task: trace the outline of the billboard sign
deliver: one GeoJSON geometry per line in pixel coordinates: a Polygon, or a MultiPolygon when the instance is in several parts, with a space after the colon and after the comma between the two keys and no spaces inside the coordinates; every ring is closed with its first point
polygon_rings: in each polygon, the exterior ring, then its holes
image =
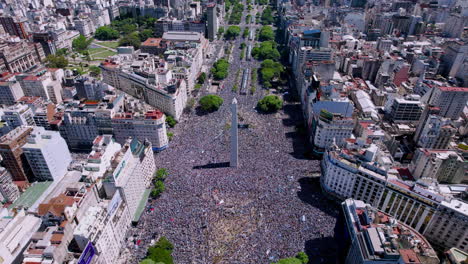
{"type": "Polygon", "coordinates": [[[80,257],[78,261],[78,264],[90,264],[92,260],[95,255],[96,251],[92,243],[90,242],[88,242],[88,243],[80,257]]]}

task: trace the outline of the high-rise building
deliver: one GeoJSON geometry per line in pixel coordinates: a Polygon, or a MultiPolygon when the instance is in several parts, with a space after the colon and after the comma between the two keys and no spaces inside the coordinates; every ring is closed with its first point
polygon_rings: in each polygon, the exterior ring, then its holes
{"type": "Polygon", "coordinates": [[[418,146],[422,148],[433,149],[447,149],[451,140],[455,136],[457,129],[451,125],[450,119],[435,115],[430,115],[425,124],[419,136],[417,143],[418,146]]]}
{"type": "Polygon", "coordinates": [[[468,87],[443,87],[437,86],[433,88],[428,104],[439,108],[440,110],[439,115],[455,120],[458,119],[466,106],[466,102],[468,101],[468,87]]]}
{"type": "Polygon", "coordinates": [[[30,167],[23,152],[22,146],[27,143],[27,139],[34,128],[28,127],[17,127],[5,135],[0,138],[0,154],[3,158],[2,164],[12,175],[14,181],[27,181],[32,176],[32,172],[30,167]]]}
{"type": "Polygon", "coordinates": [[[26,143],[22,148],[34,175],[34,179],[41,181],[59,181],[64,177],[72,160],[70,152],[64,139],[61,137],[59,132],[46,130],[42,127],[35,127],[31,133],[26,143]]]}
{"type": "Polygon", "coordinates": [[[423,177],[431,178],[443,183],[455,183],[468,182],[468,166],[467,162],[454,151],[450,150],[440,150],[420,148],[416,150],[416,151],[413,159],[409,167],[412,175],[416,180],[423,177]]]}
{"type": "Polygon", "coordinates": [[[19,83],[15,80],[10,80],[12,81],[6,81],[0,82],[0,105],[12,105],[16,103],[16,101],[24,95],[23,91],[19,83]]]}
{"type": "Polygon", "coordinates": [[[207,30],[208,34],[207,35],[209,40],[214,40],[218,31],[218,20],[216,8],[216,3],[211,3],[207,5],[207,30]]]}
{"type": "Polygon", "coordinates": [[[377,210],[370,205],[359,200],[347,199],[342,203],[342,207],[344,214],[345,224],[350,246],[344,263],[349,264],[396,263],[394,264],[409,263],[420,263],[435,264],[440,262],[435,251],[426,239],[422,235],[412,228],[396,220],[389,215],[377,210]]]}
{"type": "Polygon", "coordinates": [[[385,110],[391,120],[395,122],[410,122],[417,121],[420,119],[422,111],[422,105],[419,96],[415,95],[411,95],[404,98],[394,97],[387,101],[385,106],[385,110]]]}

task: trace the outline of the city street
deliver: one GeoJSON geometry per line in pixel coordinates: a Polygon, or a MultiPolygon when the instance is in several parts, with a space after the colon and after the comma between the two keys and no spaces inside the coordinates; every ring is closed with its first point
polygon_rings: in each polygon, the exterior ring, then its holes
{"type": "MultiPolygon", "coordinates": [[[[173,254],[175,263],[200,263],[253,264],[266,263],[293,256],[301,250],[313,255],[322,246],[330,248],[338,212],[336,205],[322,195],[318,181],[310,177],[319,170],[319,162],[305,159],[306,141],[296,131],[296,126],[301,124],[302,115],[299,103],[289,102],[286,94],[284,108],[276,114],[266,115],[255,111],[256,102],[268,93],[259,86],[254,94],[241,95],[231,90],[235,82],[237,71],[248,67],[254,70],[260,65],[258,61],[241,61],[239,45],[246,40],[239,37],[235,40],[229,74],[218,94],[225,102],[217,112],[206,114],[197,109],[183,116],[182,121],[172,130],[174,137],[168,149],[155,155],[156,167],[169,169],[169,176],[165,182],[166,190],[158,199],[150,201],[137,227],[131,230],[128,247],[133,248],[137,240],[138,248],[131,250],[133,264],[144,259],[149,243],[165,235],[175,246],[173,254]],[[234,97],[238,99],[239,124],[249,124],[248,128],[239,130],[239,168],[229,168],[230,146],[230,105],[234,97]]],[[[311,263],[333,262],[321,255],[311,257],[311,263]]],[[[241,25],[242,31],[245,26],[245,13],[241,25]]],[[[208,92],[203,90],[201,96],[208,92]]],[[[238,83],[240,89],[240,76],[238,83]]]]}

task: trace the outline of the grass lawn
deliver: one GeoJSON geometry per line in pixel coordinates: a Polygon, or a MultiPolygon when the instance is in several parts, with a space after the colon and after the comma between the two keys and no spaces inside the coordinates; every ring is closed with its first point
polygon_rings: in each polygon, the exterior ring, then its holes
{"type": "Polygon", "coordinates": [[[88,50],[89,54],[94,55],[94,54],[102,52],[108,50],[104,48],[89,48],[88,50]]]}
{"type": "Polygon", "coordinates": [[[112,51],[106,50],[103,51],[98,53],[95,53],[91,56],[95,59],[98,58],[102,58],[104,59],[110,56],[117,54],[117,53],[112,51]]]}
{"type": "Polygon", "coordinates": [[[114,49],[118,47],[118,41],[105,41],[101,42],[96,42],[97,44],[111,48],[115,48],[114,49]]]}

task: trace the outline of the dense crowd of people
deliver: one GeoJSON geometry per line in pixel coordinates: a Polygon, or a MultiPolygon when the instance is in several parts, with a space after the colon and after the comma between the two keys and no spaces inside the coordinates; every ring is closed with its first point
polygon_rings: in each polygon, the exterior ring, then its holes
{"type": "Polygon", "coordinates": [[[319,170],[319,162],[301,157],[306,145],[295,132],[295,126],[302,118],[299,104],[286,102],[285,111],[265,116],[255,111],[256,102],[265,95],[266,91],[259,88],[254,94],[240,95],[232,91],[238,69],[258,67],[258,62],[242,62],[238,59],[240,42],[236,40],[229,76],[224,82],[224,86],[218,93],[225,101],[217,112],[207,114],[197,111],[184,115],[184,119],[173,129],[174,137],[168,149],[155,156],[157,168],[167,168],[169,175],[165,182],[166,189],[162,196],[149,202],[137,226],[132,229],[128,236],[128,245],[132,250],[132,262],[136,263],[145,257],[148,246],[162,236],[166,236],[175,246],[173,256],[176,263],[228,263],[233,264],[266,263],[294,255],[305,248],[305,242],[322,237],[332,237],[338,211],[336,206],[322,195],[318,182],[314,185],[303,185],[300,180],[319,170]],[[238,101],[239,124],[249,124],[248,129],[239,129],[239,168],[229,168],[231,102],[235,96],[238,101]]]}

